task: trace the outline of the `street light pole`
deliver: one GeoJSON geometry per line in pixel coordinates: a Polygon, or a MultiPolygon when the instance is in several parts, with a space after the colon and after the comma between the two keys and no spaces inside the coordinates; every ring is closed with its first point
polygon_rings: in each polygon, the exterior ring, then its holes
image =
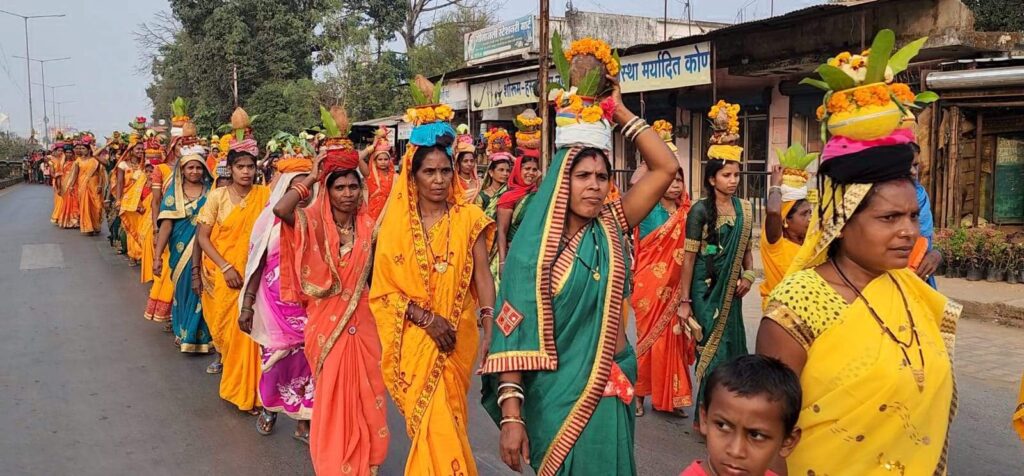
{"type": "MultiPolygon", "coordinates": [[[[46,86],[45,81],[45,63],[50,62],[68,60],[72,58],[68,57],[56,58],[42,60],[36,59],[30,59],[26,57],[26,61],[34,61],[39,63],[41,68],[41,77],[43,89],[43,107],[44,117],[43,121],[44,125],[44,143],[49,145],[50,141],[49,134],[49,126],[48,128],[49,119],[46,113],[46,95],[45,90],[46,86]]],[[[23,58],[15,55],[16,58],[23,58]]],[[[31,83],[35,85],[40,83],[31,83]]],[[[31,86],[29,88],[31,91],[31,86]]]]}
{"type": "Polygon", "coordinates": [[[26,70],[28,79],[27,83],[29,108],[29,139],[31,143],[34,139],[34,119],[32,107],[32,85],[30,67],[30,54],[28,28],[28,20],[40,18],[55,18],[64,17],[64,14],[50,15],[31,15],[27,16],[0,9],[0,13],[22,18],[24,23],[26,70]]]}

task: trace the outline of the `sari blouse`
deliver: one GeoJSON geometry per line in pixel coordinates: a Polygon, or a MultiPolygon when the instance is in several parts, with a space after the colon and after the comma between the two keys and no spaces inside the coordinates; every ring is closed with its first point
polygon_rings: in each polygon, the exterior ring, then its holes
{"type": "Polygon", "coordinates": [[[813,268],[788,275],[769,295],[766,317],[781,326],[808,354],[800,377],[804,400],[797,425],[803,430],[802,440],[786,462],[792,474],[945,474],[948,430],[956,409],[956,394],[951,361],[956,323],[962,307],[934,291],[909,270],[894,270],[875,279],[862,290],[863,298],[848,304],[813,268]],[[883,331],[871,313],[868,305],[900,341],[912,343],[904,350],[883,331]],[[916,344],[906,315],[909,310],[919,337],[916,344]]]}

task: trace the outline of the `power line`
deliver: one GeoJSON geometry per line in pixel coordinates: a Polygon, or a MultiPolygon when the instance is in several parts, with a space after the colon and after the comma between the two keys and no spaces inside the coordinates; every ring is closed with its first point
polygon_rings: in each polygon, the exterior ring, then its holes
{"type": "Polygon", "coordinates": [[[3,47],[2,43],[0,43],[0,68],[4,68],[3,69],[6,75],[11,82],[18,90],[21,94],[25,94],[24,90],[21,88],[19,83],[14,79],[10,69],[9,63],[7,61],[7,56],[6,52],[3,47]]]}

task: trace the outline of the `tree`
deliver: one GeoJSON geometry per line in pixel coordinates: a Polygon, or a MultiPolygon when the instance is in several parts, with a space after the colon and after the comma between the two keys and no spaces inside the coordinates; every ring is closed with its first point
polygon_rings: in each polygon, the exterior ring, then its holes
{"type": "Polygon", "coordinates": [[[428,76],[440,75],[464,66],[464,35],[470,32],[484,28],[495,22],[495,13],[478,7],[459,6],[444,15],[424,36],[421,45],[409,50],[410,63],[413,71],[428,76]]]}
{"type": "Polygon", "coordinates": [[[320,120],[318,108],[321,103],[320,91],[316,83],[310,79],[300,79],[266,83],[253,93],[247,103],[247,111],[253,115],[260,115],[253,125],[257,140],[261,143],[265,143],[279,131],[285,131],[293,133],[318,124],[320,120]]]}
{"type": "Polygon", "coordinates": [[[404,22],[400,33],[405,44],[407,52],[413,50],[418,44],[420,37],[431,32],[435,29],[435,25],[423,26],[422,21],[424,14],[435,12],[435,14],[446,13],[446,9],[462,7],[476,8],[483,4],[474,0],[404,0],[409,3],[404,22]]]}
{"type": "MultiPolygon", "coordinates": [[[[404,84],[410,76],[407,60],[400,54],[390,51],[383,52],[380,57],[374,60],[368,50],[364,52],[362,59],[349,63],[346,67],[337,69],[325,77],[322,95],[327,98],[337,98],[334,102],[345,105],[351,118],[355,121],[367,120],[401,113],[409,103],[407,89],[404,84]]],[[[326,105],[333,105],[333,101],[325,100],[326,105]]]]}
{"type": "Polygon", "coordinates": [[[1004,31],[1009,32],[1024,31],[1024,8],[1022,8],[1020,0],[967,0],[965,2],[975,15],[975,29],[979,31],[1004,31]]]}
{"type": "Polygon", "coordinates": [[[23,157],[29,155],[32,150],[36,149],[30,141],[12,132],[5,132],[0,132],[0,159],[19,160],[23,157]]]}

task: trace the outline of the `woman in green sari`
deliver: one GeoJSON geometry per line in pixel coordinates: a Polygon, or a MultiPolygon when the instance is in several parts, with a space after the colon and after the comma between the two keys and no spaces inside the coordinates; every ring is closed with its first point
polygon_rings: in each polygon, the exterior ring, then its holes
{"type": "MultiPolygon", "coordinates": [[[[642,221],[670,185],[678,169],[677,161],[658,135],[624,106],[616,84],[611,97],[602,102],[607,115],[595,121],[566,120],[556,133],[557,150],[547,175],[526,211],[507,258],[498,302],[500,310],[483,369],[483,405],[501,430],[500,451],[504,463],[521,472],[523,460],[540,475],[635,474],[633,389],[636,373],[636,357],[626,338],[623,299],[630,292],[628,230],[642,221]],[[623,133],[647,158],[651,171],[623,198],[605,203],[611,187],[608,151],[611,147],[611,120],[624,126],[623,133]]],[[[569,95],[555,103],[568,116],[568,104],[579,96],[569,95]]]]}
{"type": "Polygon", "coordinates": [[[508,181],[508,190],[498,198],[496,217],[499,264],[504,262],[508,252],[508,248],[520,226],[524,216],[524,211],[537,190],[540,177],[539,157],[522,155],[517,157],[508,181]]]}
{"type": "MultiPolygon", "coordinates": [[[[156,239],[157,256],[169,245],[169,265],[175,291],[171,309],[171,321],[173,333],[182,353],[209,353],[211,349],[211,338],[208,327],[204,319],[200,300],[201,284],[198,267],[192,266],[193,251],[196,246],[197,215],[206,201],[207,192],[213,188],[213,178],[201,153],[191,153],[182,157],[175,168],[168,190],[161,203],[158,218],[159,228],[156,239]]],[[[162,267],[161,260],[154,260],[154,267],[162,267]]]]}
{"type": "Polygon", "coordinates": [[[709,115],[714,119],[715,131],[708,153],[709,159],[704,168],[704,197],[692,206],[686,220],[685,252],[680,285],[690,293],[684,293],[680,314],[686,318],[693,316],[700,326],[696,348],[698,356],[695,374],[698,384],[696,406],[700,408],[705,377],[720,364],[740,355],[748,354],[742,314],[742,299],[751,288],[755,279],[752,271],[753,263],[750,245],[752,218],[750,203],[735,196],[740,177],[740,157],[743,149],[733,144],[739,140],[736,118],[740,108],[720,101],[709,115]]]}
{"type": "Polygon", "coordinates": [[[507,190],[507,184],[514,157],[507,153],[502,153],[489,157],[490,162],[480,192],[477,197],[477,203],[493,221],[496,217],[497,203],[497,198],[507,190]]]}

